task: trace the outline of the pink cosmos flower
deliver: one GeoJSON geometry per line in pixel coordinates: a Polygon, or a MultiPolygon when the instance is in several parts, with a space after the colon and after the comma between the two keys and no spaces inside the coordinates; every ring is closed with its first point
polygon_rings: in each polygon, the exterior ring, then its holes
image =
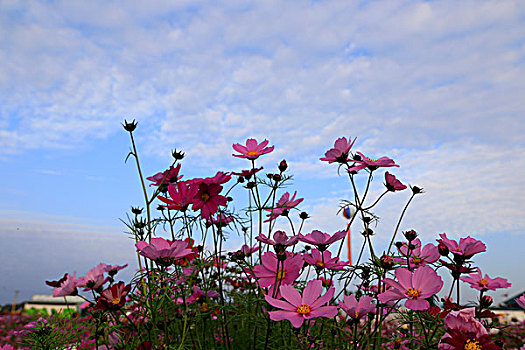
{"type": "MultiPolygon", "coordinates": [[[[191,304],[200,300],[206,297],[211,298],[215,298],[219,296],[219,292],[212,290],[210,290],[206,292],[202,291],[199,286],[193,286],[192,289],[193,293],[185,300],[187,304],[191,304]]],[[[178,297],[176,303],[177,304],[179,305],[184,303],[184,299],[182,297],[178,297]]]]}
{"type": "Polygon", "coordinates": [[[449,251],[455,255],[461,256],[465,259],[470,259],[474,255],[478,253],[486,251],[486,247],[484,243],[469,236],[465,238],[460,238],[459,244],[454,240],[448,239],[445,233],[438,235],[442,238],[437,240],[439,242],[444,244],[449,250],[449,251]]]}
{"type": "Polygon", "coordinates": [[[183,176],[178,174],[180,170],[182,164],[178,164],[175,168],[173,166],[171,167],[167,170],[163,172],[160,172],[152,176],[146,178],[148,179],[147,180],[154,182],[149,186],[160,186],[161,184],[165,185],[176,182],[182,178],[183,176]]]}
{"type": "Polygon", "coordinates": [[[259,144],[255,139],[248,138],[246,142],[246,146],[237,143],[232,145],[234,150],[241,154],[232,154],[233,156],[241,158],[245,158],[251,160],[255,160],[260,156],[271,152],[274,150],[274,146],[266,147],[270,141],[265,140],[259,144]]]}
{"type": "Polygon", "coordinates": [[[334,294],[335,290],[333,287],[329,288],[325,295],[321,296],[322,288],[322,282],[319,280],[310,280],[305,288],[302,296],[292,285],[284,285],[280,287],[280,292],[284,300],[275,299],[266,294],[265,299],[269,304],[283,310],[269,311],[270,317],[273,321],[289,320],[294,328],[302,327],[303,321],[320,317],[332,318],[336,316],[338,311],[336,306],[322,306],[330,301],[334,294]]]}
{"type": "Polygon", "coordinates": [[[111,265],[103,264],[104,273],[105,272],[106,272],[111,276],[113,276],[117,274],[117,272],[127,267],[128,265],[129,264],[121,265],[111,265]]]}
{"type": "Polygon", "coordinates": [[[284,231],[283,231],[277,230],[279,231],[275,231],[273,236],[273,240],[268,238],[263,234],[259,234],[255,239],[260,242],[268,244],[275,246],[279,246],[283,247],[295,245],[298,241],[299,239],[299,235],[288,237],[284,231]]]}
{"type": "Polygon", "coordinates": [[[163,265],[170,265],[176,261],[189,255],[193,255],[193,251],[187,248],[189,243],[179,240],[172,242],[162,238],[157,237],[151,239],[151,245],[144,241],[138,241],[135,245],[141,255],[163,265]]]}
{"type": "Polygon", "coordinates": [[[339,304],[340,308],[345,311],[348,316],[354,319],[359,319],[369,313],[375,313],[376,306],[372,302],[373,298],[369,296],[362,296],[358,302],[355,296],[352,294],[344,297],[344,302],[339,304]]]}
{"type": "Polygon", "coordinates": [[[200,209],[201,211],[201,217],[209,220],[212,214],[217,213],[219,205],[222,206],[226,206],[227,202],[227,198],[219,194],[222,190],[222,186],[217,183],[211,183],[201,182],[198,187],[198,191],[193,199],[193,204],[192,209],[196,211],[200,209]]]}
{"type": "Polygon", "coordinates": [[[525,309],[525,294],[522,295],[518,298],[515,299],[516,303],[523,309],[525,309]]]}
{"type": "Polygon", "coordinates": [[[421,249],[422,244],[419,238],[417,238],[410,243],[416,247],[410,251],[410,256],[407,260],[408,252],[408,247],[406,242],[398,249],[403,258],[394,258],[394,261],[400,263],[404,265],[409,265],[410,271],[420,266],[433,263],[439,259],[440,255],[437,247],[430,243],[426,245],[421,249]]]}
{"type": "Polygon", "coordinates": [[[53,297],[67,296],[72,295],[77,295],[78,293],[77,287],[76,270],[72,275],[66,274],[64,279],[57,288],[54,289],[52,293],[53,297]]]}
{"type": "Polygon", "coordinates": [[[380,167],[399,167],[393,160],[387,157],[382,157],[376,160],[374,160],[365,156],[360,152],[356,152],[362,159],[353,161],[358,164],[347,169],[349,172],[354,171],[356,172],[368,167],[369,168],[374,170],[380,167]]]}
{"type": "Polygon", "coordinates": [[[282,262],[278,260],[274,252],[267,252],[261,256],[261,264],[254,267],[253,269],[255,276],[259,278],[259,283],[261,287],[267,287],[276,285],[284,285],[291,284],[299,277],[301,269],[303,265],[303,258],[299,255],[295,255],[287,258],[282,262]]]}
{"type": "Polygon", "coordinates": [[[233,222],[233,217],[225,215],[221,213],[213,217],[211,217],[209,221],[217,226],[221,226],[222,227],[226,226],[230,223],[233,222]]]}
{"type": "Polygon", "coordinates": [[[481,350],[492,349],[499,349],[501,348],[491,343],[490,337],[486,329],[480,322],[475,319],[475,307],[450,312],[444,319],[445,327],[447,331],[441,339],[437,350],[452,350],[477,349],[481,350]]]}
{"type": "Polygon", "coordinates": [[[296,190],[293,196],[290,200],[290,194],[287,192],[283,194],[279,200],[274,208],[265,208],[266,211],[270,212],[270,214],[266,215],[270,218],[264,221],[267,222],[273,220],[279,216],[286,210],[292,209],[302,202],[304,198],[295,199],[297,192],[296,190]]]}
{"type": "Polygon", "coordinates": [[[218,171],[215,176],[202,179],[203,182],[210,184],[215,183],[219,184],[223,184],[227,182],[231,179],[231,175],[230,174],[226,172],[218,171]]]}
{"type": "Polygon", "coordinates": [[[175,184],[168,184],[168,192],[171,198],[171,199],[164,197],[159,195],[158,198],[163,202],[167,204],[168,209],[176,210],[185,211],[192,202],[194,198],[199,190],[199,186],[186,181],[184,182],[179,182],[175,184]]]}
{"type": "Polygon", "coordinates": [[[348,161],[348,157],[350,150],[357,139],[355,137],[352,142],[351,137],[347,140],[346,137],[342,137],[337,139],[334,144],[334,148],[327,151],[324,158],[320,158],[321,161],[328,161],[330,164],[336,162],[344,164],[348,161]]]}
{"type": "Polygon", "coordinates": [[[440,291],[443,285],[443,281],[431,267],[425,265],[420,267],[413,272],[405,268],[398,268],[395,272],[396,279],[400,282],[395,281],[387,277],[383,282],[393,288],[378,295],[378,299],[383,303],[389,303],[389,302],[406,298],[405,306],[412,310],[427,310],[430,305],[426,299],[434,295],[440,291]]]}
{"type": "Polygon", "coordinates": [[[240,252],[244,254],[246,256],[248,256],[257,251],[260,249],[259,246],[255,245],[254,246],[250,248],[248,245],[244,244],[240,249],[238,252],[240,252]]]}
{"type": "Polygon", "coordinates": [[[342,230],[337,232],[332,235],[322,232],[318,230],[313,230],[312,232],[303,236],[300,232],[298,235],[300,240],[305,243],[314,245],[318,247],[322,251],[326,250],[329,245],[341,239],[346,236],[346,231],[342,230]]]}
{"type": "Polygon", "coordinates": [[[511,285],[506,279],[502,278],[497,278],[491,279],[486,273],[484,278],[480,270],[481,269],[477,268],[477,273],[471,274],[467,277],[462,277],[459,279],[470,284],[472,288],[476,289],[480,291],[495,290],[499,288],[509,288],[511,285]]]}
{"type": "Polygon", "coordinates": [[[101,263],[95,267],[91,269],[82,277],[77,280],[77,287],[84,287],[83,291],[95,290],[99,288],[109,280],[104,278],[104,274],[106,265],[107,264],[101,263]]]}
{"type": "Polygon", "coordinates": [[[342,261],[341,262],[337,256],[332,258],[331,253],[327,250],[321,253],[318,249],[312,249],[310,254],[304,254],[303,257],[305,262],[320,269],[326,268],[332,270],[342,270],[349,263],[342,261]]]}
{"type": "Polygon", "coordinates": [[[392,191],[392,192],[406,189],[408,187],[407,186],[401,183],[395,176],[391,174],[387,171],[386,173],[385,171],[385,185],[388,191],[392,191]]]}
{"type": "Polygon", "coordinates": [[[263,169],[263,167],[259,167],[261,168],[253,168],[249,170],[243,170],[240,172],[232,172],[233,175],[241,176],[248,180],[252,177],[251,176],[263,169]]]}

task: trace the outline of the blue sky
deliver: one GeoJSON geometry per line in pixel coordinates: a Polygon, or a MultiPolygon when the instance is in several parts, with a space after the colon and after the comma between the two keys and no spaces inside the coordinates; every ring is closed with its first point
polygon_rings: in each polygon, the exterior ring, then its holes
{"type": "MultiPolygon", "coordinates": [[[[23,301],[35,293],[50,293],[42,280],[59,277],[67,270],[82,274],[100,261],[108,263],[134,262],[133,249],[118,218],[124,218],[130,206],[142,203],[134,166],[123,162],[130,143],[120,124],[126,118],[140,121],[136,136],[146,174],[153,174],[169,165],[171,148],[186,151],[182,172],[188,177],[213,175],[216,170],[240,170],[246,164],[231,156],[231,145],[251,137],[270,140],[277,149],[260,161],[268,169],[285,157],[296,178],[292,188],[305,198],[301,208],[313,215],[308,227],[330,232],[341,228],[345,220],[333,217],[341,199],[350,198],[349,186],[334,168],[318,161],[339,136],[358,137],[355,148],[376,158],[387,154],[402,166],[394,172],[405,182],[422,186],[428,192],[414,202],[401,229],[418,229],[424,241],[433,241],[441,231],[457,238],[468,234],[488,242],[488,251],[477,260],[486,274],[508,278],[513,284],[510,295],[525,289],[525,278],[520,270],[525,235],[524,202],[522,196],[525,162],[523,136],[525,129],[525,4],[517,1],[387,1],[292,1],[223,2],[170,1],[0,1],[0,181],[0,239],[4,263],[1,268],[0,303],[10,302],[17,289],[23,301]]],[[[407,193],[389,197],[377,211],[383,221],[375,239],[386,240],[407,193]]],[[[379,181],[372,191],[382,191],[379,181]]]]}

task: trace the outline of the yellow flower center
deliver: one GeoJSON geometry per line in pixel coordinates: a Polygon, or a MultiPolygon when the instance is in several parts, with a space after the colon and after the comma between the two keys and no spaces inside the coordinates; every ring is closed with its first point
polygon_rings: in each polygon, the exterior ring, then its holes
{"type": "Polygon", "coordinates": [[[481,350],[481,346],[480,346],[478,341],[473,340],[469,339],[466,343],[464,349],[465,350],[481,350]]]}
{"type": "Polygon", "coordinates": [[[458,246],[456,249],[457,252],[460,252],[461,250],[462,249],[458,246]]]}
{"type": "Polygon", "coordinates": [[[359,315],[359,313],[356,309],[355,313],[355,317],[353,317],[357,319],[359,315]]]}
{"type": "Polygon", "coordinates": [[[320,261],[315,264],[322,268],[326,267],[325,266],[323,262],[321,261],[320,261]]]}
{"type": "Polygon", "coordinates": [[[209,201],[210,197],[210,195],[206,193],[203,193],[201,196],[202,201],[205,202],[209,201]]]}
{"type": "Polygon", "coordinates": [[[112,301],[113,304],[119,304],[121,299],[122,298],[117,297],[115,298],[113,298],[112,301]]]}
{"type": "Polygon", "coordinates": [[[286,271],[284,270],[278,270],[276,274],[277,278],[280,280],[284,279],[286,275],[286,271]]]}
{"type": "Polygon", "coordinates": [[[412,263],[415,264],[419,264],[423,262],[423,259],[422,258],[418,256],[414,256],[411,260],[412,263]]]}
{"type": "Polygon", "coordinates": [[[252,151],[254,150],[247,152],[247,155],[251,157],[257,157],[259,155],[257,151],[252,151]]]}
{"type": "Polygon", "coordinates": [[[481,286],[486,286],[488,285],[488,281],[486,279],[482,279],[478,281],[478,284],[481,286]]]}
{"type": "Polygon", "coordinates": [[[302,315],[304,315],[309,314],[311,311],[310,306],[306,304],[302,304],[297,308],[296,312],[302,315]]]}
{"type": "Polygon", "coordinates": [[[420,296],[421,294],[421,293],[418,289],[410,288],[407,292],[407,296],[411,297],[412,298],[416,298],[420,296]]]}

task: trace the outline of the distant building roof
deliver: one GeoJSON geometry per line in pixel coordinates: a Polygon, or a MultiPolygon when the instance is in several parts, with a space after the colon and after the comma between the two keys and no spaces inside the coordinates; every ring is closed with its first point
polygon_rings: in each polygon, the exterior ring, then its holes
{"type": "Polygon", "coordinates": [[[517,303],[515,300],[525,294],[525,291],[522,292],[502,302],[497,306],[491,308],[491,309],[508,310],[522,310],[522,309],[517,303]]]}
{"type": "Polygon", "coordinates": [[[78,296],[55,297],[51,295],[45,295],[37,294],[32,296],[31,301],[28,303],[35,304],[46,304],[65,305],[67,300],[67,304],[82,304],[85,300],[78,296]]]}

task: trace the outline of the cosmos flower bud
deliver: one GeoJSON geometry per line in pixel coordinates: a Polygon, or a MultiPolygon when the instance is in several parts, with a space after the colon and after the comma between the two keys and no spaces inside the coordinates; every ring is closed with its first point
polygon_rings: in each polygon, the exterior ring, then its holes
{"type": "Polygon", "coordinates": [[[424,192],[423,188],[421,188],[417,186],[411,186],[411,189],[414,195],[424,193],[424,192]]]}
{"type": "Polygon", "coordinates": [[[136,129],[137,123],[134,119],[132,122],[127,122],[126,119],[122,125],[126,131],[131,132],[132,132],[136,129]]]}
{"type": "Polygon", "coordinates": [[[488,296],[489,295],[484,295],[480,300],[480,307],[483,308],[487,308],[491,306],[493,302],[493,301],[492,297],[488,296]]]}
{"type": "Polygon", "coordinates": [[[131,210],[133,214],[138,215],[142,214],[143,208],[137,207],[132,207],[131,210]]]}
{"type": "Polygon", "coordinates": [[[282,176],[279,174],[274,174],[273,177],[272,177],[275,182],[278,182],[282,180],[282,176]]]}
{"type": "Polygon", "coordinates": [[[414,230],[410,230],[403,233],[403,234],[408,241],[410,242],[416,239],[418,235],[416,231],[414,230]]]}
{"type": "Polygon", "coordinates": [[[303,211],[303,212],[300,213],[299,217],[303,220],[305,220],[309,218],[309,217],[308,213],[303,211]]]}
{"type": "Polygon", "coordinates": [[[380,259],[381,267],[387,270],[391,270],[394,265],[394,261],[392,257],[388,255],[383,255],[380,259]]]}
{"type": "Polygon", "coordinates": [[[279,164],[278,169],[282,172],[286,171],[286,170],[288,166],[286,160],[283,159],[279,164]]]}
{"type": "Polygon", "coordinates": [[[442,242],[439,242],[438,247],[439,254],[443,256],[447,256],[449,254],[449,250],[447,246],[442,242]]]}
{"type": "Polygon", "coordinates": [[[254,188],[256,184],[254,183],[256,182],[248,182],[247,184],[247,188],[250,189],[254,188]]]}

